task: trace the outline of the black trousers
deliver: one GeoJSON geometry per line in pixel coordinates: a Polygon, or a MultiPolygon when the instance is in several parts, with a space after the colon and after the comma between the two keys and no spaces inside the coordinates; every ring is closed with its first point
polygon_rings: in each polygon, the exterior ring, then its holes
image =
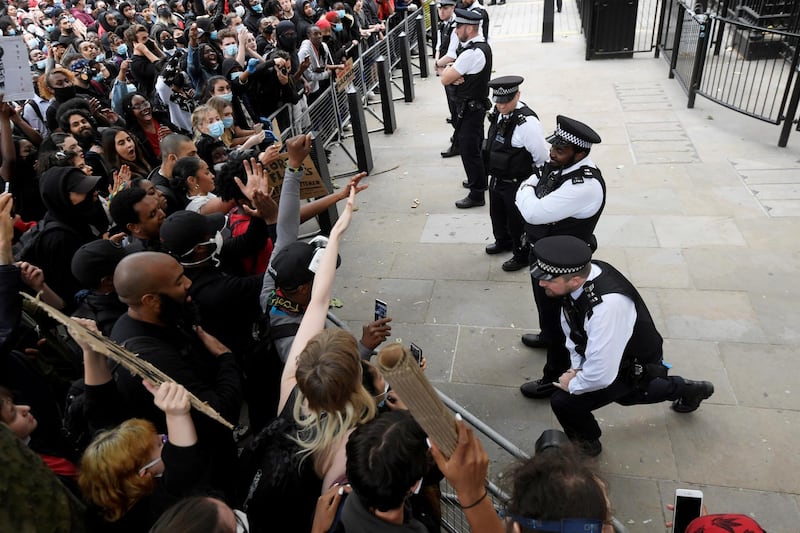
{"type": "Polygon", "coordinates": [[[491,182],[489,191],[490,215],[495,242],[505,247],[509,246],[513,248],[514,257],[527,259],[529,247],[522,244],[522,237],[524,233],[524,220],[515,204],[515,198],[520,181],[503,180],[493,176],[491,182]]]}
{"type": "Polygon", "coordinates": [[[459,147],[460,155],[465,171],[470,191],[469,196],[474,199],[483,199],[488,186],[486,173],[481,154],[481,147],[484,135],[485,110],[481,107],[471,108],[465,106],[455,134],[459,147]]]}
{"type": "Polygon", "coordinates": [[[668,376],[670,377],[653,379],[642,389],[638,388],[620,380],[616,380],[606,388],[578,395],[571,394],[558,388],[551,398],[551,405],[553,412],[564,429],[567,436],[574,440],[598,440],[602,433],[591,411],[612,403],[628,406],[633,405],[659,403],[663,401],[680,399],[685,386],[685,380],[679,376],[668,376]]]}
{"type": "MultiPolygon", "coordinates": [[[[566,347],[566,338],[561,326],[561,302],[559,298],[552,298],[547,296],[544,289],[539,285],[538,280],[531,278],[533,293],[539,317],[540,338],[548,343],[547,350],[547,358],[543,370],[543,377],[545,381],[557,381],[561,374],[570,368],[571,363],[568,351],[566,347]]],[[[529,263],[532,265],[537,261],[532,248],[529,253],[529,263]]]]}

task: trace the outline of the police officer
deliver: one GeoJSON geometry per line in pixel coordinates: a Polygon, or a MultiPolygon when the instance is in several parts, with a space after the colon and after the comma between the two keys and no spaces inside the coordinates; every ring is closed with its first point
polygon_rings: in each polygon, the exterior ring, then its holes
{"type": "Polygon", "coordinates": [[[529,249],[527,242],[523,242],[524,222],[515,203],[515,196],[520,183],[539,170],[548,158],[548,149],[537,114],[520,101],[519,87],[524,80],[521,76],[503,76],[490,81],[489,85],[493,90],[494,109],[489,115],[489,129],[484,148],[484,159],[490,180],[489,192],[490,214],[495,241],[484,249],[488,255],[513,250],[513,256],[502,264],[503,271],[516,271],[529,265],[529,249]]]}
{"type": "MultiPolygon", "coordinates": [[[[531,176],[517,191],[516,204],[526,223],[525,229],[528,241],[533,245],[541,238],[551,235],[572,235],[580,238],[596,249],[596,241],[593,232],[604,206],[606,189],[601,173],[589,156],[592,145],[600,142],[601,138],[594,130],[582,122],[559,115],[555,132],[547,140],[551,143],[550,160],[543,168],[541,176],[531,176]]],[[[527,346],[537,348],[547,348],[547,361],[544,367],[542,378],[523,384],[521,390],[523,395],[533,398],[547,398],[556,390],[552,384],[569,366],[569,359],[559,318],[560,309],[558,303],[546,297],[543,289],[534,280],[533,291],[539,317],[540,333],[523,335],[522,342],[527,346]]],[[[533,265],[537,259],[532,252],[529,259],[533,265]]]]}
{"type": "Polygon", "coordinates": [[[663,362],[663,341],[640,294],[626,278],[610,264],[591,259],[592,251],[585,241],[573,236],[562,235],[542,238],[533,246],[537,259],[531,270],[532,279],[542,287],[548,297],[561,303],[560,319],[572,365],[556,379],[556,389],[551,398],[551,407],[566,433],[587,455],[596,456],[603,450],[599,438],[602,433],[591,411],[609,404],[632,405],[673,401],[672,409],[680,413],[692,412],[715,391],[713,384],[707,381],[691,381],[678,376],[668,376],[668,367],[663,362]]]}
{"type": "Polygon", "coordinates": [[[485,205],[484,192],[487,188],[487,178],[481,155],[481,147],[483,139],[485,114],[489,107],[488,95],[492,64],[492,52],[479,30],[482,19],[480,13],[456,8],[456,27],[455,32],[460,42],[455,62],[445,68],[440,77],[443,86],[454,85],[457,114],[455,133],[459,146],[461,158],[467,178],[466,186],[470,189],[469,195],[455,203],[458,208],[468,208],[485,205]]]}
{"type": "MultiPolygon", "coordinates": [[[[454,62],[457,56],[458,38],[451,37],[456,26],[454,9],[456,4],[456,0],[440,0],[437,5],[437,13],[439,21],[437,28],[437,47],[434,60],[437,76],[441,75],[445,67],[454,62]]],[[[454,98],[456,85],[446,85],[445,90],[450,116],[447,121],[455,127],[457,115],[454,98]]],[[[460,155],[455,134],[451,138],[451,144],[449,148],[441,153],[442,157],[446,158],[460,155]]]]}

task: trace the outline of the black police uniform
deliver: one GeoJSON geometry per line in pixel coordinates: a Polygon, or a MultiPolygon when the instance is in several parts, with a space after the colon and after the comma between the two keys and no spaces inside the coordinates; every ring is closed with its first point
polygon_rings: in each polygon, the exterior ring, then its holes
{"type": "MultiPolygon", "coordinates": [[[[489,92],[488,84],[490,79],[492,67],[492,50],[480,35],[465,45],[458,45],[457,57],[468,51],[474,50],[485,55],[485,64],[480,72],[472,74],[463,74],[463,83],[456,85],[454,97],[457,109],[456,137],[459,145],[460,154],[467,178],[467,184],[470,191],[467,200],[473,201],[462,207],[469,207],[484,204],[484,192],[487,188],[487,177],[481,155],[481,151],[484,134],[484,121],[486,112],[489,108],[488,96],[489,92]]],[[[458,9],[456,13],[457,23],[475,23],[476,14],[458,9]]]]}
{"type": "MultiPolygon", "coordinates": [[[[437,60],[447,55],[456,23],[453,17],[449,20],[438,21],[438,44],[437,48],[438,52],[436,55],[437,60]]],[[[455,121],[457,117],[457,111],[455,107],[454,97],[455,85],[449,85],[444,87],[450,114],[450,121],[455,127],[455,121]]],[[[449,151],[458,152],[455,135],[454,135],[451,141],[452,146],[449,151]]],[[[445,2],[438,2],[442,5],[456,5],[452,0],[445,0],[445,2]]]]}
{"type": "MultiPolygon", "coordinates": [[[[588,165],[581,165],[567,173],[546,163],[542,171],[542,175],[534,189],[536,197],[541,199],[565,185],[580,186],[590,180],[597,180],[602,188],[602,202],[599,208],[592,216],[582,219],[571,217],[545,224],[525,224],[525,231],[529,244],[533,245],[542,238],[553,235],[571,235],[579,238],[596,248],[596,240],[593,233],[605,204],[606,185],[598,168],[588,165]]],[[[532,279],[533,293],[538,312],[540,329],[539,339],[547,344],[547,358],[541,381],[543,388],[541,397],[545,397],[555,389],[549,384],[569,368],[569,357],[565,344],[566,340],[560,324],[560,304],[547,296],[536,279],[532,279]]],[[[558,125],[555,134],[548,139],[551,142],[568,142],[585,147],[601,142],[599,135],[583,123],[559,115],[557,119],[558,125]]],[[[531,248],[529,259],[531,265],[535,264],[537,257],[531,248]]],[[[525,391],[526,383],[523,387],[523,394],[533,397],[538,397],[525,391]]]]}
{"type": "Polygon", "coordinates": [[[576,370],[586,369],[590,377],[585,379],[578,371],[569,383],[569,391],[558,388],[550,399],[553,411],[569,438],[579,442],[590,455],[598,455],[602,448],[599,442],[601,431],[593,415],[593,410],[614,402],[624,405],[657,403],[667,400],[674,401],[673,410],[684,413],[694,411],[714,391],[712,383],[690,381],[678,376],[668,376],[667,368],[663,363],[663,341],[641,296],[632,284],[610,264],[600,261],[590,261],[591,253],[585,242],[570,236],[555,236],[540,240],[536,247],[538,258],[531,272],[532,278],[548,280],[560,275],[580,272],[588,263],[593,266],[582,287],[560,298],[551,298],[562,305],[563,323],[568,332],[572,368],[576,370]],[[606,347],[604,351],[586,352],[591,340],[590,335],[595,335],[594,344],[606,347]],[[619,358],[620,363],[615,373],[602,360],[614,362],[619,358]],[[625,300],[632,302],[633,306],[620,307],[625,300]],[[610,382],[606,387],[597,386],[610,382]],[[623,312],[627,318],[620,319],[623,312]],[[627,329],[633,323],[632,331],[627,329]]]}
{"type": "MultiPolygon", "coordinates": [[[[503,270],[512,271],[528,266],[529,245],[523,237],[525,223],[515,203],[516,192],[522,181],[538,171],[536,160],[541,164],[547,157],[547,146],[542,136],[537,114],[525,105],[519,104],[509,115],[501,115],[496,107],[489,115],[490,125],[483,153],[487,173],[491,178],[489,187],[490,215],[495,242],[486,248],[487,253],[493,254],[513,249],[513,257],[502,265],[503,270]],[[519,127],[518,145],[521,137],[522,146],[513,146],[512,140],[519,127]],[[529,152],[532,145],[535,153],[529,152]]],[[[505,76],[491,80],[490,86],[494,91],[495,102],[500,103],[510,102],[515,98],[524,79],[519,76],[505,76]]]]}

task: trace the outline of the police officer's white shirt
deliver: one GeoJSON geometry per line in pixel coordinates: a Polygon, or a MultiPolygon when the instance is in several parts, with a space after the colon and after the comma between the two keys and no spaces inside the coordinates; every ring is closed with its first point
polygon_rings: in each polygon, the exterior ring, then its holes
{"type": "MultiPolygon", "coordinates": [[[[525,123],[519,124],[514,128],[511,140],[511,146],[517,148],[525,148],[532,155],[535,166],[540,167],[548,160],[549,154],[549,147],[543,135],[541,124],[536,117],[530,116],[525,116],[525,123]]],[[[506,115],[499,114],[496,121],[499,123],[506,115]]],[[[525,105],[521,102],[517,102],[516,109],[520,109],[525,105]]]]}
{"type": "MultiPolygon", "coordinates": [[[[592,308],[592,316],[584,321],[584,327],[588,339],[584,356],[580,356],[575,350],[575,344],[570,338],[570,329],[562,309],[561,324],[566,337],[566,346],[569,351],[573,369],[581,369],[570,382],[568,387],[571,394],[581,394],[606,388],[616,379],[624,350],[632,334],[637,316],[634,302],[626,296],[618,293],[603,294],[601,303],[592,308]]],[[[601,267],[593,263],[588,280],[594,279],[602,273],[601,267]]],[[[569,295],[575,300],[583,293],[583,286],[569,295]]]]}
{"type": "MultiPolygon", "coordinates": [[[[515,203],[526,222],[535,225],[548,224],[556,222],[572,217],[579,219],[589,218],[598,212],[603,202],[603,191],[600,182],[596,179],[584,179],[582,183],[574,183],[570,178],[558,188],[542,198],[536,198],[535,187],[539,181],[538,176],[534,175],[522,183],[516,194],[515,203]]],[[[583,166],[597,168],[591,158],[587,157],[562,171],[566,174],[583,166]]]]}
{"type": "MultiPolygon", "coordinates": [[[[477,74],[482,71],[486,64],[486,56],[479,48],[471,48],[462,52],[457,58],[452,67],[461,75],[477,74]]],[[[473,42],[484,42],[484,38],[481,34],[463,43],[464,48],[473,42]]]]}

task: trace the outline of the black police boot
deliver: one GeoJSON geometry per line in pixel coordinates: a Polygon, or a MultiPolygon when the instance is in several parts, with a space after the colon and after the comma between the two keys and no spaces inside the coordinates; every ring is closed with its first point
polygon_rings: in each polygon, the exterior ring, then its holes
{"type": "Polygon", "coordinates": [[[685,380],[685,389],[681,398],[673,402],[672,409],[679,413],[689,413],[694,411],[699,407],[701,402],[714,394],[714,387],[712,383],[707,381],[699,381],[685,380]]]}
{"type": "Polygon", "coordinates": [[[451,144],[451,145],[446,151],[442,151],[440,154],[442,158],[448,158],[460,155],[460,152],[457,146],[451,144]]]}
{"type": "Polygon", "coordinates": [[[482,197],[478,199],[472,197],[468,195],[464,198],[455,202],[455,206],[460,209],[466,209],[474,207],[485,206],[485,199],[482,197]]]}
{"type": "Polygon", "coordinates": [[[551,383],[556,380],[550,380],[543,378],[524,383],[520,388],[521,393],[526,397],[534,399],[545,399],[550,397],[556,391],[556,387],[551,383]]]}
{"type": "Polygon", "coordinates": [[[541,338],[540,334],[523,334],[521,337],[521,342],[526,346],[532,348],[548,348],[548,343],[541,338]]]}
{"type": "Polygon", "coordinates": [[[514,272],[529,266],[528,257],[519,257],[515,255],[508,260],[503,263],[501,267],[503,271],[510,272],[514,272]]]}
{"type": "Polygon", "coordinates": [[[504,252],[511,250],[511,245],[505,245],[498,242],[493,242],[485,247],[485,252],[490,255],[498,254],[504,252]]]}

